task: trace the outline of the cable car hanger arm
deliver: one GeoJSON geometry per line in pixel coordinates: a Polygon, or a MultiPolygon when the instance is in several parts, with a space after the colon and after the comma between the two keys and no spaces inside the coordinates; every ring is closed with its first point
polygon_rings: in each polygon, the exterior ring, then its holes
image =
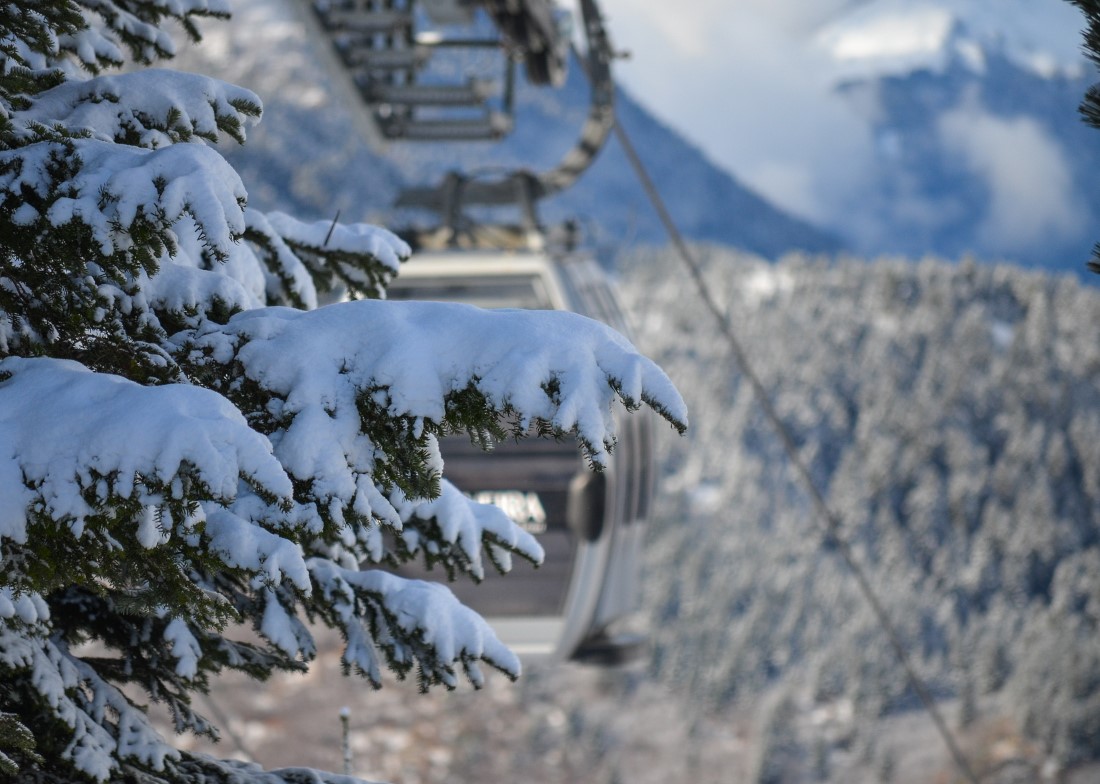
{"type": "Polygon", "coordinates": [[[590,167],[610,136],[615,123],[614,100],[614,85],[610,66],[614,55],[601,14],[595,0],[580,0],[587,45],[583,68],[589,79],[591,96],[588,114],[578,141],[555,168],[538,174],[524,169],[493,180],[474,179],[453,171],[440,185],[407,189],[398,196],[395,206],[427,209],[440,214],[449,223],[464,206],[499,206],[518,205],[525,210],[532,210],[537,201],[557,194],[571,186],[590,167]]]}

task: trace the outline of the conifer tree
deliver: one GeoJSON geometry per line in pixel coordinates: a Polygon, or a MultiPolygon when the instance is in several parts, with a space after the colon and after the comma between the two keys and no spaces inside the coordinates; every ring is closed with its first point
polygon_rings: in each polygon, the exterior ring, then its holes
{"type": "MultiPolygon", "coordinates": [[[[1083,32],[1084,43],[1083,50],[1088,59],[1100,68],[1100,2],[1096,0],[1066,0],[1083,12],[1086,19],[1086,26],[1083,32]]],[[[1080,106],[1080,111],[1085,122],[1092,127],[1100,129],[1100,82],[1089,88],[1080,106]]],[[[1100,273],[1100,242],[1093,249],[1093,257],[1088,267],[1094,272],[1100,273]]]]}
{"type": "Polygon", "coordinates": [[[289,781],[309,778],[300,772],[272,774],[181,752],[156,732],[134,694],[167,707],[178,732],[217,733],[190,699],[224,669],[263,678],[277,670],[304,670],[316,651],[309,623],[337,628],[345,640],[344,667],[378,686],[383,668],[417,675],[421,688],[483,682],[482,663],[516,676],[520,665],[485,623],[441,585],[405,580],[368,566],[423,558],[456,575],[479,579],[490,564],[505,570],[512,554],[538,562],[541,548],[500,511],[471,502],[443,480],[437,438],[464,430],[483,440],[530,432],[573,433],[597,468],[614,442],[612,403],[649,404],[682,430],[686,419],[682,401],[662,372],[610,329],[569,313],[486,312],[458,305],[386,302],[378,299],[409,249],[389,232],[364,225],[313,224],[248,208],[245,188],[214,146],[227,137],[241,142],[262,108],[253,93],[209,78],[149,68],[109,74],[126,60],[148,66],[174,52],[168,24],[197,39],[197,19],[228,14],[222,0],[26,0],[0,6],[0,661],[0,770],[23,781],[289,781]],[[231,623],[253,628],[255,641],[242,641],[231,623]],[[317,309],[319,294],[342,303],[317,309]]]}

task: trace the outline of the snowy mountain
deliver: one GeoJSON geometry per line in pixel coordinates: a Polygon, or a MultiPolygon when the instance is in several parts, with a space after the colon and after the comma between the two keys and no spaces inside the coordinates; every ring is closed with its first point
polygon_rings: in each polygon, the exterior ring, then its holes
{"type": "Polygon", "coordinates": [[[920,69],[943,73],[956,58],[978,73],[984,72],[988,55],[997,54],[1020,68],[1048,78],[1061,74],[1081,75],[1085,70],[1079,44],[1080,14],[1068,5],[1030,0],[865,0],[821,28],[816,44],[828,51],[835,65],[834,77],[873,79],[888,76],[905,76],[920,69]]]}
{"type": "Polygon", "coordinates": [[[837,206],[832,228],[865,253],[937,254],[1005,258],[1033,265],[1081,271],[1094,241],[1100,237],[1100,185],[1093,173],[1100,170],[1100,137],[1081,122],[1076,108],[1095,75],[1080,53],[1082,16],[1062,0],[867,0],[847,7],[815,32],[812,44],[830,66],[824,71],[832,89],[864,123],[871,148],[866,151],[865,181],[851,204],[837,206]]]}
{"type": "MultiPolygon", "coordinates": [[[[448,170],[478,171],[523,167],[537,170],[553,166],[574,143],[587,110],[587,87],[578,68],[572,68],[567,84],[557,91],[529,88],[520,80],[516,132],[502,144],[465,144],[371,143],[355,98],[334,75],[324,52],[304,34],[303,0],[241,0],[234,4],[234,20],[206,26],[204,44],[181,54],[183,68],[211,74],[255,90],[265,101],[264,119],[243,148],[227,150],[231,163],[240,171],[254,204],[324,217],[340,210],[344,219],[368,218],[391,223],[389,207],[403,185],[437,183],[448,170]]],[[[833,250],[841,245],[837,238],[786,214],[749,191],[670,128],[656,120],[625,93],[619,93],[618,111],[684,232],[692,239],[729,244],[774,257],[790,249],[833,250]]],[[[543,216],[547,221],[579,216],[598,244],[617,245],[624,242],[663,243],[665,239],[656,217],[634,179],[622,152],[613,139],[592,169],[570,191],[545,205],[543,216]]]]}

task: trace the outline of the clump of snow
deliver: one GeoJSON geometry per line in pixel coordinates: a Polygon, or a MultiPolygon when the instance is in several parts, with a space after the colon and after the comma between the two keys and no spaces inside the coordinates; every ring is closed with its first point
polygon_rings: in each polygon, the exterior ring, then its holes
{"type": "MultiPolygon", "coordinates": [[[[255,524],[252,520],[236,512],[243,504],[237,503],[229,510],[210,503],[203,505],[203,521],[210,551],[218,556],[228,567],[244,569],[257,575],[254,582],[257,587],[262,584],[277,585],[285,578],[308,594],[310,585],[302,551],[300,546],[255,524]]],[[[255,500],[250,496],[244,501],[255,500]]]]}
{"type": "MultiPolygon", "coordinates": [[[[225,399],[206,389],[180,385],[144,387],[116,376],[92,372],[75,362],[43,358],[29,359],[10,357],[0,362],[0,374],[9,376],[0,383],[0,430],[4,451],[0,458],[0,497],[20,499],[19,503],[5,500],[0,521],[0,535],[20,541],[25,538],[27,506],[31,491],[54,520],[69,522],[74,534],[79,535],[84,519],[95,512],[84,492],[101,487],[99,477],[111,477],[117,495],[142,497],[146,477],[168,486],[182,473],[192,471],[215,498],[230,500],[236,497],[241,476],[274,497],[289,498],[292,484],[274,457],[267,439],[249,428],[240,412],[225,399]]],[[[160,537],[149,532],[148,541],[154,545],[160,537]]]]}
{"type": "Polygon", "coordinates": [[[872,0],[841,16],[819,33],[814,44],[829,57],[835,67],[831,77],[837,82],[906,75],[922,69],[940,73],[957,61],[974,72],[983,72],[987,56],[995,53],[1042,77],[1082,74],[1085,60],[1078,47],[1083,20],[1079,12],[1067,3],[1037,3],[1032,0],[872,0]]]}
{"type": "Polygon", "coordinates": [[[239,124],[242,137],[245,130],[257,121],[260,100],[252,91],[209,77],[160,69],[148,69],[138,72],[97,77],[79,81],[68,81],[37,95],[30,108],[12,113],[16,127],[37,124],[49,127],[60,125],[71,131],[90,133],[96,139],[109,142],[126,138],[127,142],[152,149],[165,147],[193,135],[216,139],[221,131],[221,121],[234,120],[239,124]],[[240,106],[256,107],[256,114],[241,112],[240,106]]]}
{"type": "MultiPolygon", "coordinates": [[[[450,589],[439,583],[408,579],[377,570],[362,571],[342,568],[325,559],[310,559],[308,565],[315,580],[325,588],[326,596],[338,607],[370,598],[379,605],[380,626],[377,643],[385,648],[390,646],[397,661],[415,662],[437,676],[451,689],[458,684],[452,665],[462,663],[471,682],[480,687],[484,678],[474,662],[482,659],[514,677],[521,672],[519,658],[501,642],[487,622],[475,612],[461,604],[450,589]],[[387,628],[417,642],[408,647],[387,635],[387,628]],[[429,656],[424,655],[429,649],[435,652],[429,656]]],[[[372,679],[377,679],[377,666],[373,661],[373,651],[355,642],[355,630],[364,635],[369,634],[360,622],[344,630],[349,639],[345,652],[345,662],[363,668],[372,679]],[[366,661],[356,657],[363,654],[370,656],[366,661]]]]}
{"type": "MultiPolygon", "coordinates": [[[[187,263],[180,263],[183,257],[178,254],[173,258],[162,258],[158,272],[144,284],[145,298],[149,305],[156,309],[180,314],[201,312],[211,303],[220,301],[230,308],[241,310],[256,306],[257,300],[254,292],[221,270],[205,270],[187,263]]],[[[249,253],[246,246],[241,245],[236,255],[249,253]]]]}
{"type": "Polygon", "coordinates": [[[368,253],[376,258],[391,270],[396,272],[402,259],[410,257],[411,251],[408,245],[386,229],[367,224],[344,224],[323,220],[307,223],[280,212],[269,212],[266,217],[274,230],[287,241],[301,246],[353,253],[368,253]]]}
{"type": "Polygon", "coordinates": [[[36,593],[27,593],[17,594],[10,588],[0,588],[0,620],[17,619],[26,624],[35,624],[47,621],[50,616],[48,606],[42,597],[36,593]]]}
{"type": "MultiPolygon", "coordinates": [[[[482,543],[487,539],[492,543],[504,546],[537,564],[541,564],[545,556],[544,550],[534,537],[510,518],[503,510],[494,505],[479,503],[464,494],[448,481],[443,480],[439,497],[428,502],[408,500],[397,490],[391,500],[404,522],[414,518],[425,520],[438,520],[444,542],[458,545],[469,562],[471,572],[476,579],[484,578],[484,567],[481,556],[482,543]]],[[[420,545],[415,528],[407,527],[402,532],[402,537],[410,552],[415,553],[420,545]]],[[[507,570],[511,562],[507,558],[499,565],[507,570]]],[[[504,551],[505,557],[511,554],[504,551]]]]}
{"type": "MultiPolygon", "coordinates": [[[[158,311],[166,311],[183,316],[205,313],[216,302],[231,310],[245,310],[264,306],[269,293],[281,283],[270,280],[271,275],[248,243],[240,242],[230,244],[222,261],[212,262],[204,246],[203,231],[190,216],[184,215],[172,228],[176,244],[175,253],[161,256],[156,273],[150,277],[142,276],[142,293],[147,304],[158,311]]],[[[316,303],[312,282],[301,280],[309,275],[303,268],[291,283],[305,304],[316,303]]],[[[247,208],[245,215],[248,226],[262,225],[263,215],[247,208]]],[[[290,261],[285,261],[283,269],[294,269],[290,261]]]]}
{"type": "Polygon", "coordinates": [[[263,636],[277,648],[288,656],[293,658],[299,655],[307,638],[300,634],[301,624],[278,599],[274,591],[266,590],[264,594],[264,607],[259,629],[263,636]]]}
{"type": "Polygon", "coordinates": [[[246,376],[286,402],[282,412],[291,422],[277,438],[273,437],[280,459],[291,474],[350,492],[355,478],[333,474],[333,444],[340,444],[349,460],[370,471],[371,448],[361,437],[357,399],[364,391],[373,390],[389,416],[444,423],[448,395],[473,387],[495,408],[515,411],[522,429],[543,420],[564,432],[575,432],[597,465],[605,464],[616,434],[611,404],[619,396],[631,406],[646,402],[679,428],[687,427],[687,407],[667,376],[612,328],[574,313],[512,310],[484,311],[467,305],[448,303],[358,301],[333,305],[309,313],[278,307],[239,313],[226,326],[208,325],[196,340],[218,363],[240,362],[246,376]],[[286,362],[288,356],[311,357],[308,364],[286,362]]]}
{"type": "Polygon", "coordinates": [[[177,618],[170,621],[163,633],[165,639],[168,643],[172,654],[177,661],[176,670],[177,674],[186,679],[192,679],[198,674],[198,663],[202,653],[201,647],[184,620],[177,618]]]}
{"type": "Polygon", "coordinates": [[[0,154],[0,191],[12,193],[34,192],[45,201],[53,195],[52,171],[58,158],[64,160],[75,156],[81,163],[80,171],[70,179],[64,195],[48,206],[46,216],[53,226],[62,227],[76,220],[88,226],[105,256],[132,248],[128,231],[138,219],[169,227],[188,214],[202,230],[204,247],[220,258],[229,256],[236,241],[244,232],[243,205],[247,196],[238,175],[216,151],[201,145],[179,144],[153,151],[80,137],[67,143],[43,142],[0,154]]]}

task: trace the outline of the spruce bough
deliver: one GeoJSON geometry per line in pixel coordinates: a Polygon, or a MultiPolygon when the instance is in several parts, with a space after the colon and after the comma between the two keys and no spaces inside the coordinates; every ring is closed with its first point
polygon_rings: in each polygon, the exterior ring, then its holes
{"type": "Polygon", "coordinates": [[[491,313],[456,305],[380,301],[409,249],[391,233],[369,226],[314,223],[251,209],[241,180],[216,149],[226,138],[241,143],[262,110],[257,95],[214,79],[153,68],[111,73],[126,60],[149,66],[175,51],[166,24],[197,40],[197,19],[228,15],[222,0],[49,0],[0,7],[0,568],[0,771],[24,781],[277,782],[324,779],[322,774],[261,770],[179,751],[152,727],[143,702],[164,704],[178,732],[218,733],[191,701],[224,669],[263,679],[276,670],[305,670],[316,651],[312,628],[334,627],[345,639],[344,668],[378,686],[384,669],[416,676],[421,688],[483,682],[482,664],[517,677],[520,665],[484,622],[440,584],[401,579],[371,566],[422,558],[454,576],[480,580],[487,566],[507,568],[512,554],[538,563],[542,548],[499,510],[471,502],[444,479],[438,437],[465,430],[479,440],[529,432],[574,434],[598,469],[614,442],[613,403],[649,404],[681,430],[687,425],[683,402],[664,374],[611,329],[569,313],[491,313]]]}

